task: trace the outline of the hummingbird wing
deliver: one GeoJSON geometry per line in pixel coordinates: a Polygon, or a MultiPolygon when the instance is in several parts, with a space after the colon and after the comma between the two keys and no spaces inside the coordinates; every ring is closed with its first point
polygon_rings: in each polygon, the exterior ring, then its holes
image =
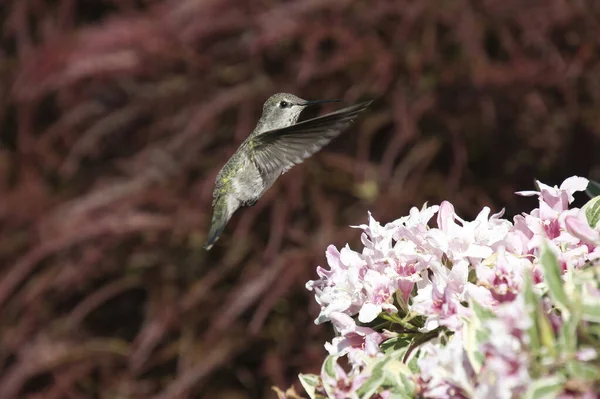
{"type": "Polygon", "coordinates": [[[277,177],[295,165],[300,163],[318,151],[349,126],[356,118],[362,112],[370,105],[372,101],[368,101],[345,108],[326,115],[307,120],[287,127],[269,131],[250,138],[247,143],[253,155],[253,159],[263,177],[277,177]]]}

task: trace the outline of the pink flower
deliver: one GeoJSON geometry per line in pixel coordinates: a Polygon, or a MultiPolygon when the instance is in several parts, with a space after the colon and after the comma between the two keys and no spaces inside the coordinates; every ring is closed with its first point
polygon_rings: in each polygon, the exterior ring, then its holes
{"type": "Polygon", "coordinates": [[[324,396],[331,397],[335,399],[359,399],[357,391],[368,379],[370,377],[370,373],[362,371],[358,368],[354,368],[348,373],[336,362],[334,367],[335,369],[335,376],[331,376],[326,373],[324,369],[321,375],[321,380],[323,384],[333,388],[334,397],[330,396],[323,392],[324,396]]]}
{"type": "Polygon", "coordinates": [[[565,224],[567,229],[571,234],[587,244],[594,247],[600,245],[600,232],[591,228],[588,223],[584,212],[580,211],[577,216],[567,216],[565,219],[565,224]]]}
{"type": "Polygon", "coordinates": [[[511,252],[517,255],[525,255],[530,254],[534,251],[528,245],[534,234],[528,226],[525,216],[521,215],[516,215],[514,218],[514,227],[507,235],[505,242],[506,249],[511,252]]]}
{"type": "Polygon", "coordinates": [[[368,212],[369,224],[367,225],[363,224],[358,226],[352,226],[350,227],[363,229],[363,233],[361,236],[361,241],[366,249],[378,254],[383,254],[389,252],[392,247],[392,230],[391,226],[382,227],[380,223],[373,218],[370,212],[368,212]]]}
{"type": "Polygon", "coordinates": [[[441,346],[438,342],[432,342],[424,345],[421,349],[425,354],[418,360],[418,364],[421,371],[419,376],[420,388],[422,397],[434,399],[459,398],[472,398],[475,388],[475,373],[463,347],[463,340],[461,334],[455,334],[445,346],[441,346]]]}
{"type": "Polygon", "coordinates": [[[591,361],[597,358],[598,357],[598,353],[596,349],[590,347],[586,347],[579,350],[576,354],[576,356],[577,360],[587,362],[591,361]]]}
{"type": "Polygon", "coordinates": [[[428,277],[418,284],[419,288],[417,293],[412,302],[411,311],[428,316],[423,331],[431,331],[441,325],[445,326],[454,331],[458,330],[462,324],[460,317],[466,309],[462,303],[465,299],[468,272],[466,264],[454,266],[454,268],[450,271],[442,269],[432,275],[431,282],[428,277]]]}
{"type": "Polygon", "coordinates": [[[527,348],[527,329],[531,326],[531,321],[528,316],[523,298],[521,295],[512,302],[503,304],[496,309],[496,317],[485,321],[484,325],[489,333],[489,341],[481,345],[480,352],[484,354],[485,359],[477,377],[479,384],[477,388],[475,397],[511,398],[520,396],[525,392],[531,381],[528,370],[530,360],[527,348]]]}
{"type": "Polygon", "coordinates": [[[346,245],[340,253],[334,246],[329,246],[326,253],[330,271],[318,266],[317,273],[321,279],[310,281],[306,284],[306,288],[311,291],[315,291],[315,299],[321,306],[321,311],[318,318],[315,321],[316,324],[329,320],[329,315],[333,312],[345,312],[351,314],[357,313],[364,302],[363,285],[363,278],[366,271],[366,264],[360,255],[351,250],[346,245]]]}
{"type": "MultiPolygon", "coordinates": [[[[526,191],[517,194],[538,196],[539,205],[529,213],[515,216],[514,223],[502,218],[503,212],[494,214],[485,206],[472,222],[459,217],[451,203],[446,201],[437,206],[410,209],[409,215],[381,226],[369,213],[368,224],[360,225],[363,248],[358,252],[346,246],[340,250],[330,245],[326,253],[328,269],[317,267],[318,280],[309,281],[305,287],[313,292],[322,309],[315,323],[331,320],[337,335],[325,347],[334,358],[346,355],[351,368],[348,373],[337,364],[320,377],[329,398],[357,398],[359,388],[368,378],[371,365],[383,359],[397,348],[380,344],[392,334],[356,324],[372,322],[383,313],[423,316],[425,321],[422,332],[432,331],[441,326],[450,337],[449,341],[440,337],[423,345],[411,355],[417,357],[419,395],[428,398],[463,398],[480,397],[509,398],[522,396],[533,381],[529,373],[531,361],[528,332],[533,322],[523,299],[524,276],[530,272],[536,285],[544,280],[539,255],[546,244],[556,256],[563,272],[600,258],[600,230],[589,226],[584,212],[576,208],[569,209],[574,192],[586,190],[588,180],[577,176],[566,179],[558,188],[538,182],[539,191],[526,191]],[[481,313],[469,305],[475,302],[489,311],[481,313]]],[[[543,297],[541,313],[546,314],[555,334],[561,331],[564,320],[559,312],[554,312],[551,298],[543,297]]],[[[599,298],[600,294],[595,281],[586,281],[581,286],[586,298],[599,298]]],[[[576,355],[581,362],[597,358],[596,350],[580,348],[576,355]]],[[[393,394],[384,390],[372,398],[385,398],[393,394]]]]}
{"type": "MultiPolygon", "coordinates": [[[[539,182],[540,192],[530,191],[517,193],[523,195],[539,195],[539,208],[534,210],[528,215],[515,217],[515,228],[507,241],[507,249],[523,254],[538,256],[543,243],[547,243],[556,255],[563,270],[576,267],[580,267],[588,261],[596,258],[600,252],[594,242],[598,233],[584,224],[585,217],[579,209],[575,208],[569,209],[569,204],[574,200],[573,193],[585,190],[589,180],[575,176],[567,179],[561,184],[560,188],[548,186],[539,182]]],[[[534,267],[536,262],[533,257],[534,267]]]]}
{"type": "Polygon", "coordinates": [[[493,298],[498,302],[512,301],[520,293],[525,271],[532,268],[532,263],[526,258],[519,258],[506,252],[504,247],[500,247],[496,255],[496,263],[489,265],[480,264],[476,268],[476,273],[479,285],[486,287],[490,292],[493,298]]]}
{"type": "Polygon", "coordinates": [[[360,366],[364,365],[363,356],[373,357],[379,354],[379,344],[387,337],[368,327],[363,327],[357,326],[353,318],[343,313],[335,312],[330,314],[330,318],[338,335],[332,340],[331,344],[327,343],[325,345],[326,350],[332,355],[343,355],[347,354],[351,364],[355,366],[360,366]]]}
{"type": "Polygon", "coordinates": [[[358,320],[363,323],[368,323],[372,321],[383,311],[390,313],[397,313],[397,308],[391,303],[393,300],[393,295],[398,288],[397,280],[391,279],[387,276],[373,270],[368,270],[364,277],[364,289],[366,296],[366,300],[359,312],[358,320]]]}
{"type": "Polygon", "coordinates": [[[330,270],[318,267],[317,272],[319,279],[307,283],[306,288],[315,292],[315,298],[321,306],[321,312],[315,322],[320,323],[329,319],[332,312],[342,312],[348,315],[358,314],[359,320],[364,323],[372,322],[381,312],[395,313],[399,310],[394,305],[394,295],[398,292],[398,301],[404,309],[408,309],[408,301],[415,283],[422,280],[422,274],[429,267],[434,256],[418,245],[426,243],[429,230],[427,223],[439,207],[430,207],[422,210],[412,209],[409,216],[382,226],[369,214],[369,224],[357,226],[364,230],[361,239],[364,245],[362,253],[354,252],[347,246],[339,252],[334,246],[329,247],[326,254],[330,270]]]}
{"type": "Polygon", "coordinates": [[[481,344],[478,352],[483,354],[482,364],[476,367],[470,362],[464,347],[464,330],[457,331],[446,345],[442,346],[437,342],[431,342],[421,347],[425,355],[417,361],[420,368],[420,385],[422,396],[426,398],[507,398],[520,397],[532,381],[528,372],[529,360],[526,344],[526,332],[530,325],[530,321],[525,309],[524,301],[521,296],[513,302],[498,306],[497,317],[483,321],[482,332],[486,332],[488,339],[481,344]]]}
{"type": "Polygon", "coordinates": [[[522,191],[515,193],[524,196],[529,196],[538,195],[540,198],[540,211],[542,212],[542,216],[547,217],[545,214],[549,214],[553,211],[558,213],[568,209],[569,204],[574,201],[573,193],[580,191],[585,191],[589,182],[588,179],[576,176],[572,176],[564,181],[559,188],[555,186],[551,187],[540,182],[541,181],[536,181],[540,191],[522,191]]]}
{"type": "Polygon", "coordinates": [[[501,244],[513,226],[509,221],[500,218],[503,213],[503,211],[490,217],[490,210],[487,206],[482,210],[474,221],[468,222],[462,219],[455,214],[454,207],[449,202],[445,201],[441,204],[438,216],[438,225],[440,230],[444,233],[448,240],[448,247],[447,256],[452,260],[459,260],[464,258],[468,258],[469,262],[477,262],[491,255],[496,247],[501,244]],[[460,225],[454,221],[458,220],[460,225]]]}

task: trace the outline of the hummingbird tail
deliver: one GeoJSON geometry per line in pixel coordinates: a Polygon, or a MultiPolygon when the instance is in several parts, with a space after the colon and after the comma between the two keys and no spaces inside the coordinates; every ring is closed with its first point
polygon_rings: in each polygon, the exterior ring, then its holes
{"type": "Polygon", "coordinates": [[[224,228],[224,224],[219,223],[215,223],[215,221],[213,221],[213,223],[210,229],[208,237],[204,245],[204,249],[208,251],[209,250],[211,249],[220,236],[224,228]]]}
{"type": "Polygon", "coordinates": [[[227,208],[227,204],[222,200],[217,200],[214,208],[211,225],[206,242],[205,241],[204,247],[207,251],[211,249],[220,236],[223,231],[225,226],[229,220],[230,216],[229,216],[227,208]]]}

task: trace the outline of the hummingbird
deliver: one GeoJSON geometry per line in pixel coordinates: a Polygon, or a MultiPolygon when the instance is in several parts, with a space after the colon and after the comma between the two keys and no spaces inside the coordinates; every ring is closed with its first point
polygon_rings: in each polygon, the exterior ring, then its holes
{"type": "Polygon", "coordinates": [[[361,103],[341,109],[332,113],[297,123],[301,112],[307,107],[322,103],[342,101],[338,99],[308,101],[289,93],[277,93],[268,98],[263,106],[262,114],[255,128],[221,169],[217,176],[213,193],[213,212],[211,228],[203,248],[210,250],[236,210],[242,206],[253,206],[280,176],[318,151],[344,130],[370,105],[371,101],[361,103]]]}

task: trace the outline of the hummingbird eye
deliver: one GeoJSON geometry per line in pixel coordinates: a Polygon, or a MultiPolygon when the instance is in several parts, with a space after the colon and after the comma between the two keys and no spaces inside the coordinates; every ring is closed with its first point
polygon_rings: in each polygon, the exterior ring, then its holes
{"type": "Polygon", "coordinates": [[[285,101],[281,101],[279,104],[279,107],[282,108],[288,108],[291,104],[285,101]]]}

